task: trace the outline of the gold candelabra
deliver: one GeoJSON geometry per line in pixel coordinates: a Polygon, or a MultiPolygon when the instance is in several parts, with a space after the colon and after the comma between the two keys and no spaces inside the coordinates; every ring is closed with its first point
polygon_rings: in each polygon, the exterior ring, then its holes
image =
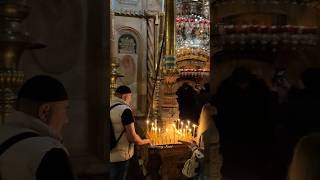
{"type": "Polygon", "coordinates": [[[17,66],[18,66],[20,58],[25,49],[36,49],[45,47],[43,44],[34,42],[27,32],[23,32],[20,26],[23,20],[28,16],[29,12],[29,8],[24,1],[16,1],[4,0],[0,2],[0,114],[1,122],[3,122],[5,116],[10,113],[16,98],[16,91],[21,85],[23,81],[23,72],[18,70],[17,66]]]}
{"type": "Polygon", "coordinates": [[[111,76],[110,74],[111,80],[110,86],[111,92],[112,95],[117,87],[117,83],[116,83],[118,78],[120,77],[124,77],[125,76],[121,75],[122,74],[118,71],[119,65],[118,63],[112,62],[111,65],[111,76]]]}

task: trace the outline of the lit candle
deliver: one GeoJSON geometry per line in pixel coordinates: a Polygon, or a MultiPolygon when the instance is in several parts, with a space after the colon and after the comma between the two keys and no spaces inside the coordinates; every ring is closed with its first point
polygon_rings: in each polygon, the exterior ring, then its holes
{"type": "Polygon", "coordinates": [[[195,138],[195,129],[196,125],[194,123],[193,125],[193,135],[195,138]]]}
{"type": "Polygon", "coordinates": [[[174,134],[173,144],[175,144],[176,140],[176,126],[177,125],[173,124],[173,136],[174,134]]]}
{"type": "Polygon", "coordinates": [[[151,142],[153,139],[153,135],[152,130],[153,132],[153,127],[152,127],[150,132],[150,136],[151,142]]]}
{"type": "Polygon", "coordinates": [[[149,134],[149,120],[146,121],[147,125],[147,134],[149,134]]]}
{"type": "Polygon", "coordinates": [[[161,142],[163,138],[162,137],[160,134],[161,131],[159,127],[158,129],[158,133],[159,139],[158,137],[159,143],[159,144],[163,143],[161,142]]]}
{"type": "Polygon", "coordinates": [[[151,129],[151,133],[153,136],[154,127],[154,123],[152,121],[152,125],[151,123],[152,127],[151,129]]]}
{"type": "Polygon", "coordinates": [[[188,119],[187,124],[188,122],[188,127],[190,125],[190,121],[188,119]]]}
{"type": "Polygon", "coordinates": [[[180,119],[177,119],[177,129],[179,130],[180,119]]]}
{"type": "Polygon", "coordinates": [[[168,134],[169,136],[168,129],[167,127],[166,129],[165,142],[165,144],[168,144],[168,138],[169,140],[168,134]]]}

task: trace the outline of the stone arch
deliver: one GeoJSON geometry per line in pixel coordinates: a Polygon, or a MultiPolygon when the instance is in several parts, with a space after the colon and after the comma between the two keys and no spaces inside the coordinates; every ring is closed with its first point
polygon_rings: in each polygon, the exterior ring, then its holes
{"type": "MultiPolygon", "coordinates": [[[[136,108],[138,114],[144,114],[146,111],[146,96],[145,98],[146,90],[146,84],[144,84],[144,77],[143,72],[145,72],[146,68],[146,64],[144,58],[144,46],[143,39],[139,31],[134,28],[127,26],[123,26],[116,29],[116,40],[117,46],[116,44],[115,50],[117,54],[117,60],[120,64],[121,59],[120,58],[126,57],[127,59],[131,59],[130,61],[134,60],[136,64],[133,65],[135,65],[135,69],[133,72],[135,77],[130,77],[131,79],[130,81],[126,81],[127,83],[130,82],[129,86],[132,86],[134,93],[136,97],[134,97],[135,101],[135,110],[136,108]],[[119,43],[119,38],[124,37],[122,36],[132,37],[134,38],[135,48],[134,52],[129,51],[126,53],[120,53],[118,43],[119,43]]],[[[119,80],[121,83],[121,78],[119,80]]],[[[124,83],[123,80],[122,83],[124,83]]]]}

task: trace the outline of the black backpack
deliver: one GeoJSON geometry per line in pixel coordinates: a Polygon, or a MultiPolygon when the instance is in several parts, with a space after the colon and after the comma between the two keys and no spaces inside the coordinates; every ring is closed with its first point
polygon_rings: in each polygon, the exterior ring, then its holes
{"type": "MultiPolygon", "coordinates": [[[[110,135],[110,150],[114,149],[117,145],[118,142],[122,136],[125,131],[125,129],[123,129],[123,130],[118,138],[115,137],[114,129],[111,121],[111,115],[109,118],[110,135]]],[[[117,103],[113,105],[110,108],[110,112],[111,114],[111,110],[115,107],[119,105],[123,105],[121,103],[117,103]]]]}

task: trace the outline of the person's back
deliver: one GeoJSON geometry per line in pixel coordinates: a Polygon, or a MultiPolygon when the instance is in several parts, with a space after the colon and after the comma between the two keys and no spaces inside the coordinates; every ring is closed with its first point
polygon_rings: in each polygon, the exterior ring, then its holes
{"type": "Polygon", "coordinates": [[[196,124],[199,114],[193,111],[196,109],[197,109],[197,102],[195,98],[196,93],[192,86],[187,83],[184,83],[177,91],[176,93],[177,97],[177,101],[179,105],[179,118],[182,120],[187,120],[187,119],[196,124]]]}
{"type": "Polygon", "coordinates": [[[286,124],[288,131],[288,138],[286,139],[287,145],[291,155],[294,146],[300,138],[311,133],[318,132],[320,131],[320,127],[318,121],[320,117],[319,109],[320,103],[320,68],[308,68],[303,72],[301,77],[305,88],[296,96],[289,101],[288,106],[288,110],[286,120],[286,124]]]}
{"type": "Polygon", "coordinates": [[[197,139],[198,143],[204,154],[204,158],[200,160],[199,179],[203,180],[207,179],[214,180],[220,180],[221,178],[220,169],[222,165],[222,157],[219,151],[219,133],[215,125],[214,118],[217,112],[216,108],[212,104],[208,103],[203,106],[200,116],[199,121],[199,126],[197,130],[197,139]]]}
{"type": "Polygon", "coordinates": [[[288,180],[319,180],[320,178],[320,173],[319,169],[320,165],[320,154],[319,156],[320,148],[320,135],[318,134],[314,134],[303,137],[300,141],[299,141],[295,148],[294,155],[291,163],[290,168],[288,175],[288,180]]]}
{"type": "Polygon", "coordinates": [[[132,111],[130,107],[131,98],[132,94],[130,88],[126,86],[119,86],[115,92],[115,96],[111,99],[110,104],[110,112],[111,128],[113,128],[115,137],[117,141],[116,146],[112,149],[110,149],[110,180],[124,180],[128,171],[129,161],[132,157],[134,153],[134,144],[140,145],[149,144],[151,140],[147,139],[143,139],[137,134],[135,130],[134,119],[132,111]]]}
{"type": "Polygon", "coordinates": [[[40,180],[44,179],[48,180],[55,179],[71,180],[75,179],[73,172],[70,165],[68,152],[60,142],[62,138],[60,133],[65,123],[67,122],[66,109],[68,105],[67,94],[62,84],[55,79],[48,76],[36,76],[30,79],[23,85],[18,94],[16,111],[12,112],[5,120],[4,124],[0,129],[0,175],[2,180],[40,180]]]}
{"type": "Polygon", "coordinates": [[[252,74],[242,69],[235,71],[232,76],[222,82],[218,89],[215,99],[216,99],[215,103],[218,111],[217,117],[215,121],[220,134],[220,149],[223,156],[223,161],[222,174],[229,179],[253,179],[258,180],[265,178],[266,166],[268,157],[271,156],[270,146],[272,138],[272,125],[269,118],[270,113],[269,112],[270,105],[269,101],[270,93],[268,88],[263,80],[252,74]]]}
{"type": "Polygon", "coordinates": [[[270,141],[271,131],[271,125],[269,116],[270,112],[270,93],[263,80],[249,74],[244,78],[237,81],[231,78],[228,79],[222,83],[216,96],[216,105],[218,112],[216,123],[220,133],[223,153],[227,153],[233,156],[237,156],[244,157],[244,153],[256,159],[255,155],[259,151],[264,150],[263,146],[267,145],[270,141]]]}

